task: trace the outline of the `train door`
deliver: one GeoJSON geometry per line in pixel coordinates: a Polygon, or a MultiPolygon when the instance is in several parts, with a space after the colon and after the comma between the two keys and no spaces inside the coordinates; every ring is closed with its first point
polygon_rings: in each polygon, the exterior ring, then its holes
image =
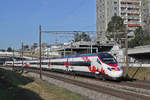
{"type": "Polygon", "coordinates": [[[94,74],[99,74],[102,68],[102,65],[99,59],[97,58],[99,57],[94,56],[96,57],[92,57],[91,64],[91,68],[92,72],[96,73],[94,74]]]}
{"type": "Polygon", "coordinates": [[[66,58],[64,62],[65,70],[68,71],[69,71],[69,58],[66,58]]]}
{"type": "Polygon", "coordinates": [[[68,65],[67,68],[68,66],[68,71],[72,72],[71,71],[73,70],[72,61],[73,63],[73,58],[71,57],[72,58],[67,58],[68,65]]]}

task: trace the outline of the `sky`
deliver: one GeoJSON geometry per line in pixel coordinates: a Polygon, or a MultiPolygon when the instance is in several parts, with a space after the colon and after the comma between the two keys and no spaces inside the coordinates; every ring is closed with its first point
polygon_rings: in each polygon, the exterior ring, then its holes
{"type": "MultiPolygon", "coordinates": [[[[23,43],[26,44],[30,45],[37,41],[38,44],[39,38],[39,27],[40,23],[42,26],[42,30],[57,31],[86,31],[84,30],[91,31],[95,31],[96,29],[96,0],[0,0],[0,49],[6,49],[9,47],[11,47],[15,49],[19,49],[21,46],[21,42],[25,42],[23,43]]],[[[55,37],[51,35],[45,34],[42,39],[43,42],[47,42],[50,43],[54,42],[54,41],[56,37],[55,37]]],[[[66,39],[65,35],[64,37],[58,37],[59,39],[66,40],[66,39]]]]}
{"type": "MultiPolygon", "coordinates": [[[[6,49],[9,47],[13,47],[11,48],[17,49],[21,47],[21,42],[23,42],[30,45],[35,42],[37,42],[38,44],[39,38],[39,27],[40,23],[42,26],[42,30],[57,31],[68,31],[72,30],[73,31],[90,30],[95,31],[96,29],[96,0],[1,0],[0,7],[0,49],[6,49]]],[[[43,41],[46,39],[50,42],[54,41],[52,36],[50,36],[50,34],[48,39],[48,34],[47,36],[43,36],[43,41]]]]}

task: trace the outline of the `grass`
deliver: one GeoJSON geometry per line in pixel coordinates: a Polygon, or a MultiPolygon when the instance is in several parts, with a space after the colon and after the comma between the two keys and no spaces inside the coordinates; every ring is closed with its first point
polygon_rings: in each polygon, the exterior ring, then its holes
{"type": "Polygon", "coordinates": [[[138,69],[138,67],[129,67],[128,72],[129,77],[132,77],[137,70],[139,71],[137,72],[136,75],[134,77],[135,79],[144,80],[150,80],[150,68],[143,67],[139,68],[139,70],[138,69]]]}
{"type": "Polygon", "coordinates": [[[28,90],[32,90],[37,93],[43,98],[45,98],[45,100],[85,100],[85,98],[80,97],[80,96],[69,91],[62,88],[58,88],[58,87],[53,85],[46,82],[40,81],[41,80],[36,80],[36,81],[25,86],[25,88],[30,89],[28,90]]]}
{"type": "Polygon", "coordinates": [[[0,69],[0,100],[86,100],[86,98],[82,97],[79,95],[71,92],[65,89],[61,88],[58,87],[47,82],[36,79],[31,78],[31,77],[26,74],[22,75],[9,71],[2,69],[0,69]]]}

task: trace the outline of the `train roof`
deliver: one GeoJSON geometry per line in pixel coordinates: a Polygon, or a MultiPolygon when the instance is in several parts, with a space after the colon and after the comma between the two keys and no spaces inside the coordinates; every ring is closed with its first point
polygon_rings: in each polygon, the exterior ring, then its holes
{"type": "Polygon", "coordinates": [[[86,54],[75,55],[71,56],[67,56],[55,58],[48,58],[51,59],[58,59],[67,58],[78,57],[91,56],[97,56],[98,55],[107,53],[108,54],[107,52],[100,52],[98,53],[86,54]]]}
{"type": "MultiPolygon", "coordinates": [[[[108,54],[107,52],[101,52],[97,53],[87,54],[75,55],[71,56],[67,56],[55,58],[42,58],[42,60],[48,60],[53,59],[57,59],[70,58],[78,57],[82,57],[86,56],[84,57],[91,56],[97,56],[98,55],[107,53],[108,54]]],[[[25,60],[27,61],[31,61],[38,60],[40,59],[36,59],[32,60],[25,60]]]]}

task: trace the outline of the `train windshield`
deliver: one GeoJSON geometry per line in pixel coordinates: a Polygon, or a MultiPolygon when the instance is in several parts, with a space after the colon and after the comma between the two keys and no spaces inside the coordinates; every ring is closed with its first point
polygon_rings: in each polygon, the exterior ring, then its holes
{"type": "Polygon", "coordinates": [[[102,53],[98,55],[99,57],[103,62],[103,63],[108,64],[116,64],[117,62],[115,58],[110,54],[106,53],[102,53]]]}

